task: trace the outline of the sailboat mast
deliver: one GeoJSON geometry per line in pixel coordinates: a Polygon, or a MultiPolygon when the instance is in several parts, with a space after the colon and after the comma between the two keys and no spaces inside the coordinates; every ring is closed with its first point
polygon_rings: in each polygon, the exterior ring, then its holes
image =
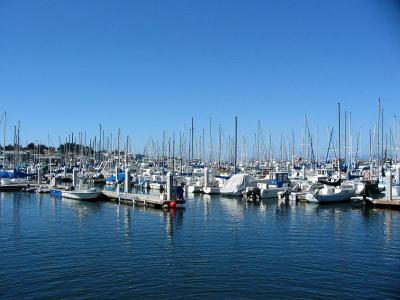
{"type": "Polygon", "coordinates": [[[340,108],[340,103],[338,103],[338,129],[339,127],[338,134],[338,164],[339,178],[340,181],[341,177],[341,170],[340,163],[341,157],[340,159],[341,153],[340,154],[341,144],[341,124],[340,117],[341,113],[340,108]]]}
{"type": "Polygon", "coordinates": [[[344,163],[348,164],[347,163],[347,110],[345,110],[345,117],[344,124],[345,128],[344,129],[344,163]]]}
{"type": "Polygon", "coordinates": [[[378,114],[377,135],[377,155],[379,161],[380,155],[380,126],[381,110],[381,102],[379,97],[378,102],[378,114]]]}
{"type": "Polygon", "coordinates": [[[382,162],[386,157],[384,155],[384,125],[383,127],[384,121],[384,111],[385,110],[381,109],[381,144],[382,150],[381,148],[382,162]]]}
{"type": "Polygon", "coordinates": [[[218,170],[220,170],[221,158],[221,144],[222,146],[221,141],[221,126],[219,123],[219,144],[218,159],[218,170]]]}
{"type": "Polygon", "coordinates": [[[193,155],[194,147],[193,149],[194,143],[194,119],[192,116],[191,129],[191,162],[193,162],[193,155]]]}
{"type": "Polygon", "coordinates": [[[236,175],[237,171],[237,116],[235,116],[235,146],[234,167],[234,172],[236,175]]]}
{"type": "Polygon", "coordinates": [[[5,169],[6,159],[6,119],[7,115],[6,117],[6,112],[4,112],[4,122],[3,143],[4,143],[3,146],[3,166],[4,164],[3,168],[5,169]]]}

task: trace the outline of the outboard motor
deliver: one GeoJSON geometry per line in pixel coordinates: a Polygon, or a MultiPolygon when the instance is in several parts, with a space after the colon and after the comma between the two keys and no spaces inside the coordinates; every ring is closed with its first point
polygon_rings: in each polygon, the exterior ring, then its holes
{"type": "Polygon", "coordinates": [[[290,192],[289,189],[286,189],[280,196],[281,199],[285,199],[287,202],[289,199],[290,192]]]}
{"type": "Polygon", "coordinates": [[[258,200],[261,200],[261,192],[259,188],[257,187],[256,187],[250,192],[252,193],[251,198],[252,196],[253,200],[257,200],[258,197],[258,200]]]}

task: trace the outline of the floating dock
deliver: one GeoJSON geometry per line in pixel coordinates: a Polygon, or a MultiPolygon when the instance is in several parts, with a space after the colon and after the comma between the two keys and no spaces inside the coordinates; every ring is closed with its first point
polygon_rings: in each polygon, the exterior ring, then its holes
{"type": "Polygon", "coordinates": [[[383,208],[396,210],[400,210],[400,199],[394,199],[390,200],[382,198],[380,199],[374,199],[370,197],[366,197],[358,196],[357,197],[353,197],[351,198],[352,202],[361,203],[361,204],[373,207],[379,208],[383,208]]]}
{"type": "Polygon", "coordinates": [[[118,192],[114,191],[108,191],[104,190],[101,192],[103,196],[111,201],[116,202],[132,205],[151,206],[149,207],[160,208],[171,207],[176,205],[177,209],[183,207],[185,200],[184,199],[170,200],[165,200],[160,198],[160,196],[154,195],[139,194],[131,193],[118,192]],[[175,205],[170,204],[175,201],[175,205]]]}
{"type": "Polygon", "coordinates": [[[372,206],[375,207],[385,208],[392,209],[400,210],[400,200],[390,200],[380,199],[372,200],[366,199],[367,203],[372,206]]]}

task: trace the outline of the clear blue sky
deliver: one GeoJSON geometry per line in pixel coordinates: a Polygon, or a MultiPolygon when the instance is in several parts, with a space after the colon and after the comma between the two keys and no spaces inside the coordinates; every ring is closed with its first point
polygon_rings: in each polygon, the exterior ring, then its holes
{"type": "Polygon", "coordinates": [[[249,145],[257,128],[257,120],[261,121],[264,133],[271,132],[277,144],[281,133],[289,134],[294,127],[299,145],[305,112],[314,131],[318,124],[321,134],[321,143],[327,143],[327,126],[336,126],[336,103],[340,99],[343,110],[351,111],[353,116],[353,130],[362,130],[364,142],[368,138],[366,133],[376,119],[377,98],[381,96],[388,122],[399,112],[400,90],[400,3],[392,0],[314,1],[102,1],[46,1],[36,0],[26,1],[0,0],[0,110],[6,110],[9,117],[8,141],[11,142],[11,126],[21,120],[22,141],[38,139],[47,144],[48,133],[54,142],[71,132],[86,131],[94,137],[100,122],[107,132],[120,130],[134,137],[137,150],[149,136],[160,137],[163,129],[178,132],[194,115],[197,133],[208,126],[209,116],[213,121],[215,130],[220,122],[226,133],[233,131],[234,115],[239,117],[239,135],[248,137],[249,145]]]}

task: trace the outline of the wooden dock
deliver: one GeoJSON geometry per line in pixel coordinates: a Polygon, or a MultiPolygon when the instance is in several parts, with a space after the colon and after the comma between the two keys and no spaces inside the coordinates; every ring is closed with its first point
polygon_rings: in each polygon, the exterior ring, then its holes
{"type": "Polygon", "coordinates": [[[367,203],[372,206],[375,207],[393,209],[400,210],[400,200],[395,200],[377,199],[374,200],[366,199],[367,203]]]}
{"type": "Polygon", "coordinates": [[[383,208],[396,210],[400,210],[400,199],[398,198],[397,198],[390,200],[384,198],[378,199],[374,199],[370,197],[355,196],[357,197],[351,197],[352,203],[365,205],[368,206],[378,208],[383,208]]]}
{"type": "Polygon", "coordinates": [[[114,202],[118,202],[126,204],[133,205],[148,206],[156,208],[165,208],[169,207],[171,202],[175,202],[177,208],[182,208],[185,202],[183,199],[173,200],[170,201],[161,199],[159,195],[151,195],[139,194],[119,192],[113,191],[109,191],[103,190],[102,195],[107,199],[114,202]]]}

